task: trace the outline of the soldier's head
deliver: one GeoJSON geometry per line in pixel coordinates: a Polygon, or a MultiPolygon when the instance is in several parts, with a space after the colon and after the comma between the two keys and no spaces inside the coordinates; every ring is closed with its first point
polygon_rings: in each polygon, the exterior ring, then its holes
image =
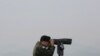
{"type": "Polygon", "coordinates": [[[42,37],[41,35],[40,41],[42,45],[47,46],[49,45],[51,38],[50,36],[44,35],[42,37]]]}

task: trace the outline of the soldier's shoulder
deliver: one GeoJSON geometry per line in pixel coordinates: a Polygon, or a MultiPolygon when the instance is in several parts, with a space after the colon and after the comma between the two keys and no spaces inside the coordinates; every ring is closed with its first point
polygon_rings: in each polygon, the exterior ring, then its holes
{"type": "Polygon", "coordinates": [[[41,46],[41,45],[40,41],[37,41],[36,45],[34,46],[39,47],[41,46]]]}

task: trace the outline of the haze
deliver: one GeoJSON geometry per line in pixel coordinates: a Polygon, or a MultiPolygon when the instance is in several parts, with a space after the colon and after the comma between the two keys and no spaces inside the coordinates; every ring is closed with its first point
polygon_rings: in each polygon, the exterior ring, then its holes
{"type": "MultiPolygon", "coordinates": [[[[65,45],[65,49],[64,56],[100,56],[100,44],[99,46],[100,38],[100,0],[0,0],[0,56],[32,56],[33,46],[34,48],[35,43],[39,40],[42,35],[48,35],[52,37],[53,38],[72,38],[73,40],[72,45],[65,45]]],[[[54,55],[55,56],[57,56],[56,49],[54,55]]]]}

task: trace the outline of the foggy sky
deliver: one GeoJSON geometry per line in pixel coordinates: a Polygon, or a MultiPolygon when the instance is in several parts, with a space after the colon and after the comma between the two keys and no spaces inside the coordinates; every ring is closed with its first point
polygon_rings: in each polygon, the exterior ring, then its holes
{"type": "MultiPolygon", "coordinates": [[[[73,40],[72,45],[65,45],[65,49],[64,56],[100,56],[100,44],[99,46],[100,38],[100,1],[98,0],[0,0],[0,56],[32,56],[33,46],[34,48],[35,43],[39,40],[42,35],[48,35],[52,37],[53,38],[72,38],[73,40]]],[[[57,56],[56,49],[55,52],[54,56],[57,56]]]]}

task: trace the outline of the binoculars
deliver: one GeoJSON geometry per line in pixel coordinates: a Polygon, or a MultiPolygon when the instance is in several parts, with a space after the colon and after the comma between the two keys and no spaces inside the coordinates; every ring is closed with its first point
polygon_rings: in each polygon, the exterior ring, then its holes
{"type": "Polygon", "coordinates": [[[66,38],[63,38],[59,39],[52,39],[54,40],[54,44],[57,45],[57,50],[58,56],[63,56],[63,51],[64,53],[63,49],[64,51],[64,44],[66,44],[71,45],[72,41],[72,39],[66,38]]]}
{"type": "Polygon", "coordinates": [[[72,39],[68,38],[62,38],[60,39],[52,39],[54,40],[54,44],[57,45],[62,44],[66,44],[71,45],[72,41],[72,39]]]}

